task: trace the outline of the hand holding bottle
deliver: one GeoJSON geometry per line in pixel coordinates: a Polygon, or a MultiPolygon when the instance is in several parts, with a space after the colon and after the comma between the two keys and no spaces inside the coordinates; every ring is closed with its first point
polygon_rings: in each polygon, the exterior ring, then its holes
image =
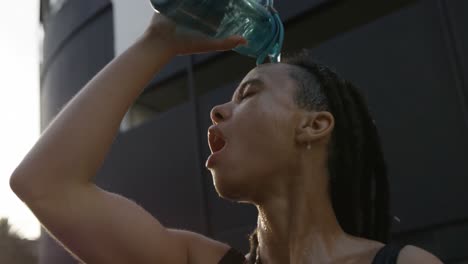
{"type": "Polygon", "coordinates": [[[248,41],[248,45],[237,46],[232,49],[243,55],[255,58],[258,65],[263,63],[268,56],[271,62],[279,62],[284,36],[284,28],[278,13],[273,6],[273,0],[262,1],[254,0],[150,0],[151,5],[156,12],[165,16],[177,25],[178,29],[183,29],[205,35],[212,38],[220,39],[224,39],[233,35],[237,35],[241,36],[248,41]]]}
{"type": "Polygon", "coordinates": [[[164,45],[166,51],[171,53],[172,56],[180,55],[184,55],[208,52],[217,51],[223,51],[230,50],[238,46],[247,44],[247,41],[241,36],[232,36],[221,39],[216,39],[196,32],[184,30],[177,27],[175,23],[159,13],[155,13],[145,33],[145,38],[146,38],[164,45]]]}

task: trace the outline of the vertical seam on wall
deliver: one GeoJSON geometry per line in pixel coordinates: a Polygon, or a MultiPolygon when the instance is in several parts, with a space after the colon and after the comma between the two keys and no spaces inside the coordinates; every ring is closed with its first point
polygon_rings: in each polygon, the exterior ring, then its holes
{"type": "Polygon", "coordinates": [[[461,50],[455,30],[454,23],[450,15],[447,0],[438,0],[440,19],[444,37],[448,50],[449,50],[448,55],[452,70],[455,81],[455,87],[458,97],[458,103],[462,111],[464,127],[468,130],[468,116],[467,95],[464,90],[467,82],[465,81],[463,73],[464,66],[461,60],[461,50]]]}
{"type": "Polygon", "coordinates": [[[198,99],[195,88],[194,75],[193,71],[194,55],[189,55],[187,63],[188,83],[188,87],[189,91],[190,101],[193,111],[192,120],[193,118],[194,127],[195,149],[197,174],[198,174],[200,186],[202,204],[201,202],[202,216],[202,220],[204,224],[203,229],[203,233],[208,236],[211,236],[210,219],[209,214],[207,188],[204,179],[204,172],[202,169],[202,159],[201,136],[201,132],[199,116],[199,108],[198,99]]]}

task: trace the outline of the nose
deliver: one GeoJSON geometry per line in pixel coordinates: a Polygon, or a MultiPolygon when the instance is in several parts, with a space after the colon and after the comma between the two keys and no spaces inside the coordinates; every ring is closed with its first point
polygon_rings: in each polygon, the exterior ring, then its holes
{"type": "Polygon", "coordinates": [[[228,107],[225,105],[218,105],[214,107],[213,107],[210,114],[211,119],[213,123],[213,124],[217,124],[228,119],[230,117],[230,113],[228,107]]]}

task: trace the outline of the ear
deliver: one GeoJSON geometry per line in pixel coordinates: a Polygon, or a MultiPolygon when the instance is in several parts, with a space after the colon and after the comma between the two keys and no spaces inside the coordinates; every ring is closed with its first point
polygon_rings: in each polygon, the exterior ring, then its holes
{"type": "Polygon", "coordinates": [[[334,117],[330,112],[326,111],[320,111],[316,112],[306,112],[302,115],[296,128],[296,142],[304,145],[308,144],[312,142],[326,138],[331,135],[334,127],[334,117]]]}

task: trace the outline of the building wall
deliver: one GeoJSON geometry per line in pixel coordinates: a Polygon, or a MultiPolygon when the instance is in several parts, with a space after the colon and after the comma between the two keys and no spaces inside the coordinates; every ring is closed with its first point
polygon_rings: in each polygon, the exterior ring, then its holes
{"type": "MultiPolygon", "coordinates": [[[[468,183],[468,140],[465,136],[468,131],[467,101],[468,97],[468,35],[466,30],[468,5],[462,0],[376,1],[366,0],[344,1],[320,1],[292,0],[287,2],[275,1],[286,25],[285,51],[289,51],[305,48],[311,49],[318,59],[358,85],[368,100],[370,109],[376,120],[388,164],[392,195],[392,213],[400,220],[393,223],[393,239],[420,246],[431,251],[448,263],[467,263],[468,212],[465,208],[468,201],[468,193],[463,189],[468,183]]],[[[215,105],[228,100],[240,80],[254,65],[254,61],[231,52],[177,57],[153,80],[128,113],[123,123],[121,131],[96,179],[100,186],[135,200],[167,226],[192,230],[226,242],[243,251],[248,249],[246,235],[255,227],[256,211],[252,206],[237,204],[218,198],[204,164],[209,152],[205,134],[210,122],[209,111],[215,105]]],[[[45,32],[44,57],[41,81],[41,106],[42,126],[44,129],[67,101],[115,55],[116,41],[114,35],[124,23],[114,16],[116,5],[104,0],[67,1],[53,14],[43,17],[45,32]]],[[[76,263],[44,232],[41,241],[41,263],[76,263]]]]}

